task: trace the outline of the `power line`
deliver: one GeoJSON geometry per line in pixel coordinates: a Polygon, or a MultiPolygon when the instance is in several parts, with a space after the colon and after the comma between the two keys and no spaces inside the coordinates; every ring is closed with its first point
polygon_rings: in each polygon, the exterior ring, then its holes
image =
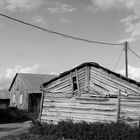
{"type": "Polygon", "coordinates": [[[128,48],[136,57],[140,59],[140,56],[137,54],[131,49],[130,48],[129,46],[128,48]]]}
{"type": "Polygon", "coordinates": [[[123,48],[119,57],[116,63],[113,68],[113,72],[115,70],[118,65],[123,54],[124,48],[123,48]]]}
{"type": "Polygon", "coordinates": [[[37,28],[38,29],[49,33],[58,35],[66,38],[70,38],[76,40],[83,41],[89,43],[95,43],[93,44],[97,43],[95,44],[109,45],[121,45],[125,43],[122,43],[118,44],[120,43],[112,43],[97,41],[90,40],[83,38],[77,37],[69,35],[64,34],[62,33],[47,29],[43,28],[39,26],[34,25],[30,23],[20,20],[16,18],[11,17],[4,14],[0,14],[0,16],[4,17],[17,22],[21,23],[25,25],[32,26],[30,27],[37,28]]]}

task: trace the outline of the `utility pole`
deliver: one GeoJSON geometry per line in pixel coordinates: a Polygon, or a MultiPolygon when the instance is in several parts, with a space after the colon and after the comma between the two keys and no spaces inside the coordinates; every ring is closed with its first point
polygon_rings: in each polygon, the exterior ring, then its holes
{"type": "Polygon", "coordinates": [[[126,40],[124,44],[125,48],[125,70],[126,78],[128,78],[128,42],[126,40]]]}

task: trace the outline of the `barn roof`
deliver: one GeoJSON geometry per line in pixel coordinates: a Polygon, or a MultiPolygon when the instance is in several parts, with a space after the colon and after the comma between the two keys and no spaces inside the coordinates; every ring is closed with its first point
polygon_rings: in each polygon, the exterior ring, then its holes
{"type": "Polygon", "coordinates": [[[10,94],[8,90],[0,90],[0,99],[10,99],[10,94]]]}
{"type": "Polygon", "coordinates": [[[20,77],[22,80],[24,84],[25,89],[29,90],[27,91],[29,92],[36,93],[40,92],[40,86],[45,82],[49,81],[55,77],[56,77],[56,75],[44,74],[33,74],[21,73],[17,73],[14,78],[10,87],[9,90],[10,91],[17,77],[20,77]]]}
{"type": "Polygon", "coordinates": [[[126,77],[122,75],[112,71],[106,68],[101,66],[97,63],[93,62],[84,62],[86,63],[82,63],[82,64],[75,67],[69,70],[62,73],[58,76],[49,81],[47,81],[43,84],[41,85],[44,86],[45,86],[50,83],[68,74],[76,69],[79,69],[86,66],[90,66],[94,67],[98,69],[101,69],[105,71],[110,74],[114,74],[113,75],[120,78],[133,84],[135,84],[140,87],[140,82],[138,82],[132,79],[128,78],[126,78],[126,77]]]}

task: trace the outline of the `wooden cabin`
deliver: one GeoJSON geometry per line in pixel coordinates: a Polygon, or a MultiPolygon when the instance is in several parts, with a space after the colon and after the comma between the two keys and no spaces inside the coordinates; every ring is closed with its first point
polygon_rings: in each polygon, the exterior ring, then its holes
{"type": "Polygon", "coordinates": [[[52,78],[57,77],[53,75],[41,74],[33,74],[17,73],[14,78],[9,89],[10,93],[10,106],[15,107],[16,107],[20,110],[29,111],[27,112],[33,113],[37,113],[39,112],[41,96],[42,96],[42,93],[40,89],[40,85],[46,81],[50,81],[52,78]]]}
{"type": "Polygon", "coordinates": [[[98,121],[103,122],[107,122],[114,121],[112,122],[124,121],[130,123],[138,123],[140,116],[140,83],[116,73],[99,65],[99,64],[92,62],[87,62],[89,63],[84,63],[76,67],[61,74],[57,77],[51,80],[44,83],[41,88],[42,88],[43,94],[41,102],[42,105],[40,113],[39,118],[41,122],[52,122],[56,123],[62,120],[71,120],[75,122],[79,121],[96,122],[98,121]]]}
{"type": "Polygon", "coordinates": [[[7,109],[9,107],[10,103],[10,95],[8,90],[0,90],[0,109],[7,109]]]}

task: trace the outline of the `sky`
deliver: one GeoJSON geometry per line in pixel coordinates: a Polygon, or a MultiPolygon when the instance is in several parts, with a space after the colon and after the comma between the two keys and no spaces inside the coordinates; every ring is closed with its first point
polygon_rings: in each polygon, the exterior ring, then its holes
{"type": "MultiPolygon", "coordinates": [[[[0,13],[16,18],[47,29],[63,33],[69,35],[87,39],[90,40],[115,43],[121,43],[128,41],[130,48],[139,55],[140,55],[140,1],[138,0],[0,0],[0,13]]],[[[28,73],[51,74],[58,74],[79,65],[84,62],[95,62],[108,69],[123,74],[125,73],[124,68],[125,62],[123,45],[113,46],[88,43],[66,38],[45,32],[2,17],[0,17],[0,85],[0,89],[8,88],[12,80],[16,73],[28,73]],[[123,54],[118,64],[115,66],[122,51],[123,51],[123,54]]],[[[129,72],[129,77],[140,82],[140,60],[130,52],[128,52],[129,72]]]]}

